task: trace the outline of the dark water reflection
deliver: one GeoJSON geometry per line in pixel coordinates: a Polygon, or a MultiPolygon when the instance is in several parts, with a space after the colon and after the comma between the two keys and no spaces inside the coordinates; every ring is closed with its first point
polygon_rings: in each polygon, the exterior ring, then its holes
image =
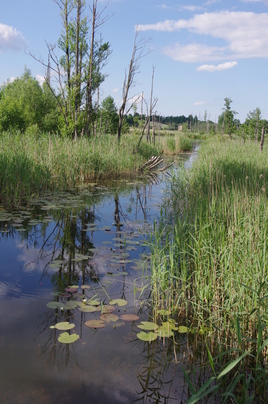
{"type": "MultiPolygon", "coordinates": [[[[122,182],[85,187],[77,191],[42,196],[34,202],[31,210],[10,213],[0,210],[0,253],[0,389],[1,403],[125,403],[140,402],[153,403],[182,402],[187,398],[180,362],[189,356],[188,340],[185,336],[176,336],[176,346],[172,341],[159,339],[149,344],[137,339],[137,324],[150,318],[148,267],[143,260],[150,253],[145,243],[153,223],[157,219],[165,187],[164,174],[159,184],[122,182]],[[86,313],[77,309],[47,308],[47,302],[57,301],[64,305],[70,298],[65,289],[72,285],[78,285],[80,294],[88,298],[97,298],[104,304],[115,298],[127,299],[128,304],[123,307],[115,306],[119,321],[108,323],[104,328],[95,330],[84,326],[85,321],[99,317],[99,313],[86,313]],[[75,324],[74,332],[80,336],[74,344],[62,344],[57,341],[61,331],[49,327],[61,321],[69,321],[75,324]],[[140,320],[134,323],[121,320],[119,316],[126,313],[138,314],[140,320]],[[91,288],[83,289],[84,284],[91,288]]],[[[187,156],[185,164],[190,164],[194,156],[187,156]]]]}

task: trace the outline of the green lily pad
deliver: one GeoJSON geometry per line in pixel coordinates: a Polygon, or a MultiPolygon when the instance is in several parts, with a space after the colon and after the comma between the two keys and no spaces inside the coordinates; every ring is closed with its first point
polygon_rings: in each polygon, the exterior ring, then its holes
{"type": "Polygon", "coordinates": [[[59,268],[64,262],[64,260],[54,260],[56,261],[52,261],[49,265],[49,267],[54,268],[59,268]]]}
{"type": "Polygon", "coordinates": [[[78,305],[78,302],[71,300],[66,302],[66,306],[71,309],[75,309],[78,305]]]}
{"type": "Polygon", "coordinates": [[[107,322],[116,322],[119,318],[118,316],[112,313],[105,313],[107,314],[102,314],[100,315],[100,319],[107,322]]]}
{"type": "Polygon", "coordinates": [[[58,308],[63,310],[68,308],[65,304],[58,302],[53,301],[48,303],[47,303],[46,307],[47,305],[47,307],[52,309],[56,309],[58,308]]]}
{"type": "Polygon", "coordinates": [[[142,324],[137,325],[138,328],[149,331],[157,330],[159,327],[156,323],[144,321],[142,322],[140,323],[142,324]]]}
{"type": "Polygon", "coordinates": [[[178,328],[178,332],[181,333],[188,333],[189,330],[188,327],[184,326],[179,326],[178,328]]]}
{"type": "Polygon", "coordinates": [[[146,332],[141,332],[137,334],[138,339],[142,340],[143,341],[149,342],[154,341],[157,337],[157,336],[154,332],[144,333],[146,332]]]}
{"type": "Polygon", "coordinates": [[[79,289],[79,286],[77,285],[69,285],[68,288],[71,289],[75,289],[73,290],[78,289],[79,289]]]}
{"type": "Polygon", "coordinates": [[[68,322],[60,322],[56,324],[55,323],[55,328],[59,330],[70,330],[74,328],[75,326],[75,324],[71,324],[68,322]]]}
{"type": "Polygon", "coordinates": [[[99,310],[98,309],[96,306],[84,305],[80,307],[79,308],[80,311],[89,313],[90,311],[91,313],[99,310]]]}
{"type": "Polygon", "coordinates": [[[58,338],[58,341],[61,343],[69,344],[74,342],[78,340],[79,339],[79,335],[75,334],[77,333],[71,334],[70,334],[66,332],[62,333],[61,333],[58,338]]]}
{"type": "Polygon", "coordinates": [[[90,299],[92,300],[87,301],[87,304],[93,306],[98,306],[100,303],[100,301],[95,299],[90,299]]]}
{"type": "Polygon", "coordinates": [[[112,305],[116,305],[116,304],[121,307],[127,305],[128,302],[124,299],[113,299],[109,301],[109,304],[112,305]]]}
{"type": "Polygon", "coordinates": [[[88,285],[83,285],[82,284],[81,289],[90,289],[90,286],[88,285]]]}
{"type": "Polygon", "coordinates": [[[163,315],[167,316],[171,315],[171,311],[170,310],[160,309],[162,310],[157,310],[157,313],[163,315]]]}
{"type": "Polygon", "coordinates": [[[160,328],[156,330],[156,335],[163,338],[168,338],[174,336],[174,333],[172,329],[171,328],[169,329],[165,327],[158,327],[160,328]]]}
{"type": "Polygon", "coordinates": [[[133,314],[123,314],[119,317],[123,320],[126,321],[135,321],[139,320],[139,317],[137,315],[133,314]]]}
{"type": "Polygon", "coordinates": [[[85,324],[87,327],[94,328],[101,328],[105,327],[105,322],[102,320],[89,320],[85,322],[85,324]]]}

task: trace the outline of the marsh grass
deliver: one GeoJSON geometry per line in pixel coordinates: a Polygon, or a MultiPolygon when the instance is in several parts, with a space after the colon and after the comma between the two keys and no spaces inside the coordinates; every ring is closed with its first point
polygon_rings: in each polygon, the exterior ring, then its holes
{"type": "Polygon", "coordinates": [[[191,151],[193,148],[194,141],[187,135],[183,133],[179,133],[175,132],[176,133],[167,133],[163,136],[157,137],[156,144],[160,147],[164,154],[169,154],[173,155],[178,153],[182,153],[191,151]]]}
{"type": "Polygon", "coordinates": [[[38,191],[66,189],[85,182],[111,178],[115,179],[120,177],[135,176],[140,166],[153,155],[160,154],[157,146],[148,145],[143,141],[137,151],[137,141],[129,136],[122,137],[120,147],[115,136],[106,136],[94,138],[82,138],[75,142],[69,139],[47,134],[37,135],[31,133],[25,134],[13,134],[3,133],[0,137],[0,202],[9,207],[18,206],[34,194],[38,194],[38,191]]]}
{"type": "MultiPolygon", "coordinates": [[[[241,393],[241,384],[244,396],[261,398],[267,390],[267,358],[266,345],[268,316],[267,236],[268,226],[267,184],[268,178],[268,150],[259,151],[259,147],[253,143],[243,144],[239,141],[210,143],[202,146],[197,160],[189,172],[181,171],[171,184],[171,195],[169,205],[163,213],[152,247],[152,279],[154,306],[168,308],[187,324],[192,331],[208,330],[210,347],[215,355],[220,350],[232,352],[225,361],[232,363],[246,352],[241,378],[236,381],[232,394],[241,393]],[[257,377],[262,385],[261,394],[256,389],[257,377]],[[239,318],[239,332],[236,324],[239,318]]],[[[225,377],[233,382],[237,376],[237,366],[227,371],[225,377]]]]}

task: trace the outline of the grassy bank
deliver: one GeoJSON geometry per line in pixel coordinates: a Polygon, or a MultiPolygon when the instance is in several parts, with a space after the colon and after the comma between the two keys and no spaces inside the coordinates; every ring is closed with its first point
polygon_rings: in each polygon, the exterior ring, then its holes
{"type": "Polygon", "coordinates": [[[0,135],[0,202],[6,206],[17,206],[34,194],[38,194],[41,190],[66,189],[88,181],[94,181],[105,178],[115,178],[135,175],[139,167],[152,156],[160,153],[159,148],[142,142],[137,152],[137,141],[127,136],[122,137],[120,148],[115,136],[109,136],[86,139],[82,138],[76,142],[56,136],[43,134],[39,136],[22,134],[9,134],[5,133],[0,135]]]}
{"type": "Polygon", "coordinates": [[[211,393],[221,391],[227,403],[232,396],[233,402],[251,402],[255,400],[266,403],[268,390],[267,375],[267,361],[268,289],[267,245],[268,223],[267,187],[268,175],[268,149],[264,148],[263,152],[259,152],[259,146],[254,143],[243,144],[239,141],[218,142],[202,145],[198,159],[188,173],[182,171],[172,182],[171,198],[163,211],[161,224],[155,235],[155,241],[152,247],[152,276],[154,303],[156,307],[170,310],[175,313],[180,324],[186,325],[190,331],[208,334],[209,356],[212,376],[199,398],[211,393]],[[214,364],[210,350],[220,355],[214,364]],[[226,372],[222,375],[220,371],[225,368],[226,372]],[[242,401],[233,398],[241,397],[242,401]]]}

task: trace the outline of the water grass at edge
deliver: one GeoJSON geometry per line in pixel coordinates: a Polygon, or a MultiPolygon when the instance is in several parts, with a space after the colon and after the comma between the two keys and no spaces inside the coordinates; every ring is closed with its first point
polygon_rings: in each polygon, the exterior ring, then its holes
{"type": "MultiPolygon", "coordinates": [[[[247,352],[247,366],[244,359],[236,363],[248,373],[249,379],[244,372],[235,387],[239,390],[238,386],[243,378],[249,397],[266,397],[268,389],[266,380],[267,358],[267,346],[268,304],[267,247],[268,211],[267,199],[268,163],[268,148],[260,153],[259,146],[252,142],[242,144],[240,140],[223,142],[216,141],[204,144],[199,151],[198,158],[188,173],[182,169],[172,180],[169,197],[163,208],[161,220],[152,244],[152,277],[153,303],[155,307],[170,310],[176,314],[178,323],[184,325],[194,332],[207,331],[210,335],[209,342],[212,356],[230,350],[229,360],[235,360],[242,354],[247,352]],[[239,334],[236,328],[239,321],[239,334]]],[[[226,372],[230,382],[239,374],[237,365],[233,373],[226,372]]]]}
{"type": "Polygon", "coordinates": [[[0,138],[0,202],[7,207],[18,206],[33,195],[37,195],[41,191],[67,189],[83,183],[102,179],[128,177],[135,176],[140,166],[153,155],[160,154],[159,147],[142,142],[138,150],[137,145],[138,139],[133,139],[127,135],[123,137],[119,146],[116,136],[106,136],[86,138],[82,138],[75,142],[70,139],[61,137],[57,135],[41,134],[43,135],[1,133],[0,138]]]}

